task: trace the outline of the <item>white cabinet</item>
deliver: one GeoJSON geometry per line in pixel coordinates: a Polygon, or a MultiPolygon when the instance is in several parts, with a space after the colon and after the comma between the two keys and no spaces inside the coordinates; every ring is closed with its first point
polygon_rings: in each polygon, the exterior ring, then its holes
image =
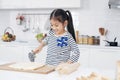
{"type": "MultiPolygon", "coordinates": [[[[13,46],[14,45],[0,45],[0,61],[4,61],[15,62],[30,62],[29,58],[28,57],[28,53],[32,51],[30,50],[33,50],[39,46],[23,46],[19,45],[21,46],[17,45],[13,46]]],[[[47,50],[47,46],[43,48],[42,51],[37,54],[35,60],[36,62],[45,63],[46,59],[47,50]]]]}
{"type": "Polygon", "coordinates": [[[93,68],[104,69],[110,69],[108,70],[112,69],[113,70],[114,69],[115,71],[116,67],[116,63],[119,59],[120,61],[120,51],[118,47],[114,48],[116,47],[96,47],[90,46],[92,47],[88,46],[83,47],[85,46],[81,46],[79,47],[80,51],[80,56],[79,61],[81,65],[81,66],[93,68]]]}
{"type": "Polygon", "coordinates": [[[3,61],[17,62],[21,62],[23,59],[23,48],[19,46],[0,46],[0,60],[3,61]]]}
{"type": "Polygon", "coordinates": [[[81,66],[88,67],[89,67],[89,57],[90,59],[89,54],[90,56],[89,52],[90,50],[86,48],[79,48],[80,50],[80,56],[79,61],[81,66]]]}
{"type": "Polygon", "coordinates": [[[1,8],[4,9],[16,9],[21,8],[19,9],[24,8],[79,8],[80,6],[80,0],[1,0],[1,8]]]}
{"type": "Polygon", "coordinates": [[[119,59],[120,61],[120,50],[116,49],[118,50],[112,49],[91,49],[90,56],[90,67],[102,69],[116,69],[116,63],[119,59]]]}

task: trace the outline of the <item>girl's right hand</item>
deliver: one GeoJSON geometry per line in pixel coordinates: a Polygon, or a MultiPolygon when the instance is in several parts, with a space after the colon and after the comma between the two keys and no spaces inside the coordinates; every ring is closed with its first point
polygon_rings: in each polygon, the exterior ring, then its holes
{"type": "Polygon", "coordinates": [[[36,49],[31,51],[35,54],[39,52],[39,49],[36,49]]]}

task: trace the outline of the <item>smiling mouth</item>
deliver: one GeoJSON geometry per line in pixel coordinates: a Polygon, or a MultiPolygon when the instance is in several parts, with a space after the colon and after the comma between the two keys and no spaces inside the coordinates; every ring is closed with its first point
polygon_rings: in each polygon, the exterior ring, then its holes
{"type": "Polygon", "coordinates": [[[53,30],[55,32],[59,32],[57,30],[53,30]]]}

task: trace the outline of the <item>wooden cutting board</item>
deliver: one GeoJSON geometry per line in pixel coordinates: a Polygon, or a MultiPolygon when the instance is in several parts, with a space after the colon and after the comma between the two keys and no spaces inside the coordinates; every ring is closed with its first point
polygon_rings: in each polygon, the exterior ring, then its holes
{"type": "Polygon", "coordinates": [[[55,67],[53,66],[48,65],[44,65],[43,67],[38,68],[35,70],[25,70],[15,69],[8,66],[15,63],[8,63],[6,64],[0,65],[0,70],[4,70],[13,71],[22,72],[35,73],[43,74],[47,74],[51,72],[55,71],[55,67]]]}
{"type": "Polygon", "coordinates": [[[117,70],[116,73],[117,71],[116,75],[117,73],[116,77],[117,75],[117,80],[120,80],[120,61],[117,61],[117,70]]]}

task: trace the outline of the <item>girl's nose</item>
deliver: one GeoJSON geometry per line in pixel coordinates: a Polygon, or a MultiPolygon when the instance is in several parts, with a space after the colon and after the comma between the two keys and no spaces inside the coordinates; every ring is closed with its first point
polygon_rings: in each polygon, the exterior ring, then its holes
{"type": "Polygon", "coordinates": [[[51,26],[51,27],[53,30],[57,28],[55,26],[51,26]]]}

